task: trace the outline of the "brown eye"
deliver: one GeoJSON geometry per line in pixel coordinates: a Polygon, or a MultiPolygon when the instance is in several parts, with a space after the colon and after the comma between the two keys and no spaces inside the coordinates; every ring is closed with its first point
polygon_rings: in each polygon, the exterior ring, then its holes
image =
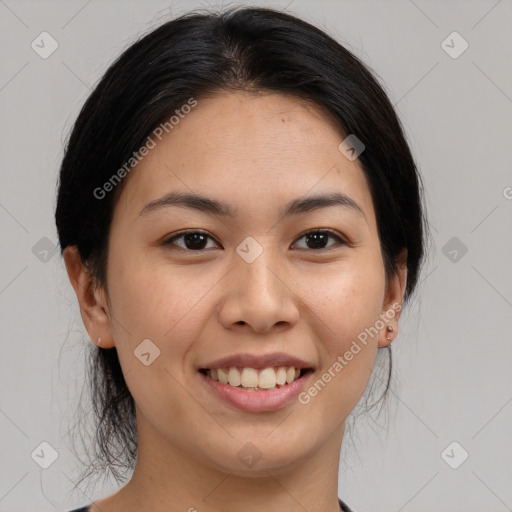
{"type": "Polygon", "coordinates": [[[184,232],[174,235],[170,238],[166,239],[163,243],[165,245],[175,245],[185,250],[195,251],[199,251],[207,249],[208,238],[213,241],[213,238],[204,232],[200,231],[187,231],[189,232],[184,232]],[[176,241],[182,239],[182,243],[180,244],[175,243],[176,241]]]}
{"type": "Polygon", "coordinates": [[[329,230],[312,230],[302,235],[298,240],[305,239],[306,247],[300,247],[298,248],[312,249],[319,250],[326,249],[332,246],[333,244],[326,246],[329,238],[335,239],[338,243],[333,245],[346,245],[346,242],[340,236],[329,230]]]}

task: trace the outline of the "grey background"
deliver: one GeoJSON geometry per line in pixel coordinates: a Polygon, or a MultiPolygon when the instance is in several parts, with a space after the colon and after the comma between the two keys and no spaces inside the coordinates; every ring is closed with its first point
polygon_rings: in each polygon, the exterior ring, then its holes
{"type": "MultiPolygon", "coordinates": [[[[394,378],[388,417],[360,422],[353,439],[346,439],[340,471],[340,496],[357,512],[512,511],[512,397],[510,320],[512,311],[511,233],[512,195],[511,137],[512,133],[512,1],[468,1],[391,0],[385,1],[284,1],[250,2],[254,4],[284,8],[320,26],[359,55],[381,78],[400,115],[425,181],[433,242],[417,299],[405,316],[400,336],[393,344],[395,359],[394,378]],[[440,43],[455,30],[470,44],[458,58],[450,57],[440,43]],[[462,448],[470,455],[456,470],[446,463],[460,461],[462,448]],[[440,453],[455,440],[459,444],[443,458],[440,453]]],[[[67,433],[82,388],[86,339],[75,298],[59,254],[50,252],[57,240],[53,218],[55,183],[65,138],[85,98],[112,60],[135,38],[166,18],[196,7],[208,7],[208,2],[48,1],[0,0],[0,107],[1,111],[0,270],[1,355],[0,360],[0,511],[67,510],[112,492],[116,487],[111,481],[93,491],[73,488],[79,467],[67,433]],[[30,455],[45,440],[59,455],[49,469],[42,469],[30,455]],[[59,43],[56,51],[45,60],[30,47],[45,30],[59,43]]],[[[444,43],[460,51],[460,40],[450,38],[444,43]]]]}

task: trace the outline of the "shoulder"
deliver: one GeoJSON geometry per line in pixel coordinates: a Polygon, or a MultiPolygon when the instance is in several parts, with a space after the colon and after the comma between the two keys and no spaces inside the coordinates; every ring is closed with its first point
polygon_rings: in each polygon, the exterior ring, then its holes
{"type": "Polygon", "coordinates": [[[338,498],[339,503],[340,507],[340,510],[343,512],[353,512],[342,500],[338,498]]]}

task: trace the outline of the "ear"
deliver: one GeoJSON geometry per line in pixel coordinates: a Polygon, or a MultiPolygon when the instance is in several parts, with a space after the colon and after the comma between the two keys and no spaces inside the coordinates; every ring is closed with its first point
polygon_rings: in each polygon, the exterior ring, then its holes
{"type": "Polygon", "coordinates": [[[402,308],[407,280],[407,250],[405,247],[400,253],[396,259],[397,265],[397,271],[389,280],[383,305],[383,310],[381,316],[384,325],[379,334],[378,347],[388,347],[398,334],[398,320],[402,308]]]}
{"type": "Polygon", "coordinates": [[[82,320],[91,340],[103,348],[111,348],[115,345],[113,339],[108,311],[108,307],[104,290],[99,287],[95,287],[95,283],[89,272],[83,263],[80,257],[77,246],[67,246],[63,252],[63,256],[67,271],[68,276],[77,296],[80,308],[82,320]],[[97,340],[101,337],[101,341],[97,340]]]}

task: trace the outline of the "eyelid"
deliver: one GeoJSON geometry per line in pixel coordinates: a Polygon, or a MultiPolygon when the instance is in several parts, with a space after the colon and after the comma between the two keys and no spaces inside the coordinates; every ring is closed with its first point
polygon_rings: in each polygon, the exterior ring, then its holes
{"type": "MultiPolygon", "coordinates": [[[[320,233],[326,233],[336,240],[338,244],[334,244],[325,248],[314,249],[304,248],[298,249],[310,252],[315,252],[319,253],[330,250],[341,245],[349,245],[349,243],[344,236],[333,230],[328,228],[314,228],[306,230],[297,236],[291,247],[297,243],[300,239],[309,234],[320,233]]],[[[199,254],[209,249],[191,250],[193,249],[185,249],[172,243],[176,239],[188,234],[195,233],[203,234],[208,238],[214,241],[217,245],[222,246],[208,231],[196,228],[197,229],[188,229],[175,233],[170,236],[166,237],[161,241],[162,245],[171,245],[178,250],[191,253],[197,253],[199,254]]]]}
{"type": "Polygon", "coordinates": [[[349,245],[349,243],[344,236],[333,230],[328,228],[314,228],[305,231],[297,236],[296,241],[292,245],[292,247],[295,243],[306,235],[310,234],[319,233],[326,233],[337,240],[338,243],[325,248],[315,249],[300,249],[310,252],[318,252],[327,251],[341,245],[349,245]]]}
{"type": "Polygon", "coordinates": [[[188,234],[197,233],[205,235],[209,239],[213,240],[218,246],[222,247],[220,243],[207,231],[201,229],[195,228],[197,229],[188,229],[177,232],[169,236],[164,237],[161,242],[161,245],[165,246],[168,245],[172,246],[172,248],[181,251],[189,253],[195,253],[200,254],[210,249],[193,250],[189,249],[185,249],[173,243],[174,240],[179,238],[188,234]]]}

